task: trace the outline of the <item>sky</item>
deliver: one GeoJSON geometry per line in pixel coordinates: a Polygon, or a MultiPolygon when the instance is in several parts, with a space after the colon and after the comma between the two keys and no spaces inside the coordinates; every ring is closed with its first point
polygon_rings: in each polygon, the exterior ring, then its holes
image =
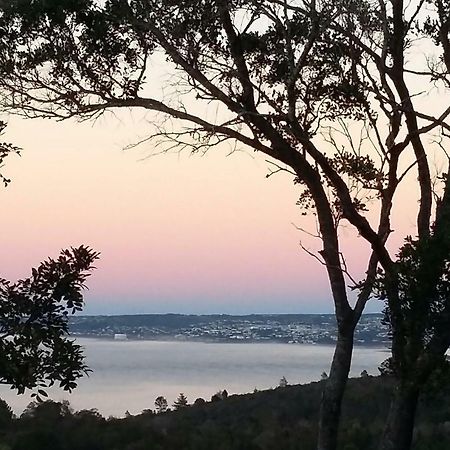
{"type": "MultiPolygon", "coordinates": [[[[8,158],[2,172],[13,180],[8,187],[0,190],[1,217],[0,232],[0,275],[12,281],[27,276],[32,268],[48,256],[56,257],[61,249],[86,243],[102,255],[88,284],[85,314],[182,313],[332,313],[333,309],[328,282],[323,266],[301,249],[300,242],[312,251],[320,249],[320,242],[297,229],[315,230],[314,218],[304,218],[296,204],[300,191],[289,174],[280,173],[267,178],[271,165],[263,156],[248,150],[231,153],[228,145],[212,149],[204,156],[192,155],[188,152],[153,155],[154,149],[150,143],[126,150],[127,145],[134,143],[147,134],[150,124],[145,116],[127,112],[120,116],[106,115],[94,123],[58,122],[47,120],[26,120],[11,116],[3,139],[23,148],[21,158],[14,155],[8,158]]],[[[349,267],[356,279],[363,277],[368,246],[345,226],[340,232],[349,267]]],[[[393,241],[414,229],[414,214],[400,203],[396,211],[399,232],[393,241]]],[[[367,311],[379,311],[383,305],[374,300],[367,311]]]]}
{"type": "MultiPolygon", "coordinates": [[[[264,156],[247,149],[231,153],[229,144],[211,148],[205,156],[191,155],[188,151],[159,155],[151,142],[125,149],[150,134],[153,117],[139,110],[107,113],[94,122],[26,120],[15,117],[0,117],[9,122],[2,141],[12,142],[23,149],[21,157],[11,155],[1,171],[13,180],[7,188],[0,188],[0,276],[13,281],[28,276],[32,268],[48,256],[56,257],[62,248],[84,244],[102,253],[97,268],[88,281],[85,314],[154,313],[333,313],[333,307],[325,267],[301,249],[300,243],[313,253],[321,248],[321,242],[297,228],[316,233],[314,217],[304,217],[296,203],[301,191],[289,174],[281,173],[267,177],[273,167],[264,156]]],[[[417,209],[417,190],[416,173],[412,172],[395,199],[390,244],[393,255],[406,235],[415,233],[415,217],[417,209]]],[[[355,279],[363,279],[370,247],[348,226],[342,226],[338,232],[348,268],[355,279]]],[[[160,97],[171,94],[163,89],[168,80],[173,83],[173,73],[162,55],[151,67],[152,83],[146,84],[144,94],[160,97]]],[[[435,89],[415,99],[423,110],[438,115],[446,108],[443,96],[435,89]]],[[[196,105],[202,113],[216,115],[214,106],[196,105]]],[[[414,56],[422,65],[426,51],[421,46],[414,56]]],[[[380,311],[383,305],[373,300],[366,311],[380,311]]],[[[414,92],[424,93],[422,81],[414,87],[414,92]]],[[[405,168],[410,162],[401,161],[405,168]]]]}

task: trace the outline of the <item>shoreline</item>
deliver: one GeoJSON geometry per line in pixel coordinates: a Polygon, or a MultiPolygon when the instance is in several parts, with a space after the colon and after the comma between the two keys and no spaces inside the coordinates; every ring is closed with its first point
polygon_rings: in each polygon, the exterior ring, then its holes
{"type": "MultiPolygon", "coordinates": [[[[115,339],[114,336],[108,335],[97,335],[75,334],[70,334],[69,337],[76,339],[78,338],[112,342],[135,342],[188,343],[219,344],[265,344],[304,345],[314,347],[334,347],[336,342],[287,342],[279,340],[252,339],[248,339],[202,338],[196,338],[190,337],[180,338],[165,336],[160,338],[138,337],[128,337],[125,339],[115,339]]],[[[354,348],[362,348],[385,349],[389,352],[389,342],[372,342],[368,343],[354,342],[354,348]]]]}

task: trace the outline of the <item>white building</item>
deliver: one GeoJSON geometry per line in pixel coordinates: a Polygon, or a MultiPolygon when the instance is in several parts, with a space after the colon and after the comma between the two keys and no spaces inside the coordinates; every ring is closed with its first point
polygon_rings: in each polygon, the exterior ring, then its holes
{"type": "Polygon", "coordinates": [[[116,333],[115,335],[114,333],[114,340],[118,340],[122,341],[127,340],[127,335],[125,334],[120,334],[116,333]]]}

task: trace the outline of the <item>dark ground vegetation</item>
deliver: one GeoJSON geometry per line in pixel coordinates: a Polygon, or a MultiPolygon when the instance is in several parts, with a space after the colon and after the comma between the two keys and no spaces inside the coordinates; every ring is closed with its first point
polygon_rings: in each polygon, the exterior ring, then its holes
{"type": "MultiPolygon", "coordinates": [[[[46,402],[32,405],[17,419],[13,419],[5,404],[0,405],[0,450],[206,450],[313,450],[316,444],[318,412],[323,381],[306,385],[292,386],[250,394],[230,396],[220,401],[203,403],[156,415],[149,410],[137,416],[130,416],[123,419],[104,418],[94,410],[73,412],[67,403],[46,402]]],[[[366,377],[350,380],[343,408],[343,419],[340,436],[340,450],[375,449],[383,429],[392,387],[392,382],[388,376],[378,377],[366,377]]],[[[417,450],[448,450],[450,446],[450,383],[448,378],[440,382],[422,397],[418,412],[413,448],[417,450]]]]}

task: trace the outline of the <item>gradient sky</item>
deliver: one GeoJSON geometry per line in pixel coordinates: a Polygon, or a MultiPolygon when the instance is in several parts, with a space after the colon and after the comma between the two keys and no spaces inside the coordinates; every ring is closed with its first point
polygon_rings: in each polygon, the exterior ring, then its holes
{"type": "MultiPolygon", "coordinates": [[[[244,313],[259,312],[276,313],[333,312],[328,283],[323,267],[299,248],[300,239],[311,250],[320,248],[320,244],[296,229],[294,223],[314,232],[314,221],[301,215],[295,204],[300,192],[286,173],[266,178],[270,165],[263,156],[249,151],[228,155],[228,146],[211,150],[206,156],[191,156],[187,153],[147,157],[152,153],[151,143],[124,152],[124,147],[144,136],[149,127],[143,116],[128,113],[118,117],[106,116],[94,123],[56,122],[11,118],[3,139],[23,147],[22,157],[11,156],[2,171],[14,181],[5,189],[0,189],[1,214],[0,237],[0,275],[11,280],[27,276],[31,268],[48,256],[56,256],[60,249],[85,243],[102,253],[89,285],[85,313],[244,313]]],[[[350,269],[357,278],[363,274],[367,245],[346,228],[341,231],[350,269]]],[[[396,213],[399,232],[393,241],[414,230],[414,215],[409,206],[401,204],[396,213]]],[[[375,302],[368,309],[376,312],[381,306],[375,302]]]]}

